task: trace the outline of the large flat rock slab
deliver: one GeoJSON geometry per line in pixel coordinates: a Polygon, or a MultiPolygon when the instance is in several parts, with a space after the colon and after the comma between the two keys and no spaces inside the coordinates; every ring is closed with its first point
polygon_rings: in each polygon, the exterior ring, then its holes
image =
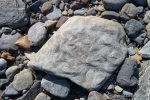
{"type": "Polygon", "coordinates": [[[25,3],[21,1],[23,0],[0,0],[0,27],[5,26],[7,26],[13,28],[21,27],[27,24],[28,22],[27,16],[25,10],[25,3]]]}
{"type": "Polygon", "coordinates": [[[118,23],[113,21],[104,19],[97,17],[92,16],[86,17],[76,16],[67,20],[58,30],[47,42],[35,55],[30,61],[27,66],[31,66],[34,68],[45,71],[45,72],[70,79],[73,82],[88,90],[96,90],[100,89],[113,73],[121,64],[124,60],[126,56],[127,51],[125,47],[122,45],[124,40],[125,34],[123,27],[118,23]]]}

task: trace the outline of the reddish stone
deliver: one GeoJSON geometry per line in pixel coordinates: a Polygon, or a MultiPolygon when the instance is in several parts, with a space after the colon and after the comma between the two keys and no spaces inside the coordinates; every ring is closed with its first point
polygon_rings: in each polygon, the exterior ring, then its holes
{"type": "Polygon", "coordinates": [[[56,25],[56,28],[58,28],[62,26],[68,19],[68,17],[64,16],[62,16],[58,21],[56,25]]]}

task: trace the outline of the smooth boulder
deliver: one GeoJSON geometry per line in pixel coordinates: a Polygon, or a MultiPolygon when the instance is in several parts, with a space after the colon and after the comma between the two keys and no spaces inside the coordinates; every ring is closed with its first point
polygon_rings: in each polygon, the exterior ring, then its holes
{"type": "Polygon", "coordinates": [[[84,88],[88,90],[96,90],[100,89],[113,73],[121,64],[125,58],[126,57],[127,49],[123,46],[125,34],[123,27],[118,23],[113,21],[97,17],[92,16],[86,17],[78,16],[74,16],[66,21],[54,34],[41,49],[37,52],[33,58],[29,61],[28,66],[30,66],[37,69],[42,70],[48,73],[52,73],[52,74],[67,78],[84,88]]]}

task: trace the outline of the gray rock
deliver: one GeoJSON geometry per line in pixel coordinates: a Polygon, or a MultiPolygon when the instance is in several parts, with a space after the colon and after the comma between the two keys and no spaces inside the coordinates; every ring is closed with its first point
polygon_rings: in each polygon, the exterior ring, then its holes
{"type": "Polygon", "coordinates": [[[55,96],[63,98],[67,96],[68,95],[70,90],[70,86],[69,82],[65,79],[59,78],[55,76],[52,76],[48,75],[44,77],[41,82],[41,87],[42,87],[48,92],[55,96]]]}
{"type": "Polygon", "coordinates": [[[0,27],[4,26],[8,26],[12,28],[22,27],[23,26],[27,24],[28,23],[28,19],[25,12],[25,3],[22,2],[22,0],[0,0],[0,10],[1,8],[0,13],[0,27]]]}
{"type": "Polygon", "coordinates": [[[136,52],[136,51],[133,47],[129,47],[128,50],[129,55],[131,56],[135,54],[136,52]]]}
{"type": "Polygon", "coordinates": [[[33,78],[31,70],[27,69],[24,69],[24,70],[17,74],[16,74],[12,83],[14,88],[18,91],[21,91],[27,89],[31,87],[33,83],[33,78]]]}
{"type": "Polygon", "coordinates": [[[119,10],[123,5],[129,1],[130,0],[103,0],[104,7],[108,10],[119,10]]]}
{"type": "Polygon", "coordinates": [[[144,31],[142,32],[140,32],[142,33],[133,40],[140,45],[143,45],[145,38],[146,40],[147,35],[144,31]]]}
{"type": "Polygon", "coordinates": [[[94,8],[90,8],[87,12],[87,15],[96,15],[97,12],[96,11],[94,8]]]}
{"type": "Polygon", "coordinates": [[[0,87],[1,89],[4,85],[8,84],[9,81],[6,79],[0,79],[0,87]]]}
{"type": "Polygon", "coordinates": [[[130,3],[126,3],[122,8],[120,14],[120,15],[128,20],[128,19],[136,17],[137,13],[138,15],[138,10],[136,6],[134,4],[130,3]]]}
{"type": "Polygon", "coordinates": [[[77,10],[82,8],[83,6],[81,3],[77,2],[73,2],[70,6],[71,9],[73,10],[77,10]]]}
{"type": "Polygon", "coordinates": [[[83,9],[78,9],[80,10],[75,10],[74,13],[74,15],[84,15],[85,14],[85,10],[83,9]]]}
{"type": "Polygon", "coordinates": [[[128,87],[135,86],[137,84],[138,80],[135,76],[135,72],[137,69],[137,64],[135,60],[130,58],[127,58],[123,64],[117,76],[117,82],[118,82],[120,86],[124,87],[128,87]]]}
{"type": "Polygon", "coordinates": [[[134,0],[138,5],[143,6],[147,6],[147,0],[134,0]]]}
{"type": "Polygon", "coordinates": [[[5,59],[1,58],[0,59],[0,70],[6,69],[7,67],[7,61],[5,59]]]}
{"type": "Polygon", "coordinates": [[[47,42],[35,55],[30,61],[29,60],[28,66],[32,66],[32,67],[37,69],[46,71],[48,73],[52,73],[59,76],[65,77],[69,79],[79,85],[89,90],[96,90],[100,89],[109,78],[112,74],[120,65],[126,56],[127,50],[122,44],[124,43],[125,33],[123,28],[119,23],[101,18],[92,16],[85,17],[79,16],[74,16],[66,21],[58,30],[47,42]]]}
{"type": "Polygon", "coordinates": [[[139,52],[143,58],[150,58],[150,51],[149,53],[150,49],[150,41],[146,43],[139,52]]]}
{"type": "Polygon", "coordinates": [[[111,19],[109,20],[114,19],[119,19],[120,16],[119,13],[118,13],[114,11],[104,11],[101,15],[102,18],[111,19]]]}
{"type": "Polygon", "coordinates": [[[71,9],[69,9],[68,12],[68,14],[72,16],[74,13],[75,12],[71,9]]]}
{"type": "Polygon", "coordinates": [[[59,6],[59,9],[62,10],[64,9],[65,5],[64,1],[63,3],[62,1],[59,6]]]}
{"type": "Polygon", "coordinates": [[[107,100],[103,98],[105,97],[100,93],[99,93],[96,91],[91,91],[88,96],[88,99],[86,100],[107,100]]]}
{"type": "Polygon", "coordinates": [[[41,45],[44,41],[46,37],[47,31],[45,27],[44,28],[44,23],[40,22],[35,23],[33,26],[31,26],[28,32],[28,39],[31,46],[37,46],[41,45]]]}
{"type": "Polygon", "coordinates": [[[134,19],[130,19],[132,20],[127,21],[125,25],[125,28],[129,37],[131,38],[135,38],[135,37],[139,36],[140,32],[140,31],[144,29],[144,27],[141,22],[138,21],[134,19]]]}
{"type": "Polygon", "coordinates": [[[147,0],[148,6],[150,9],[150,0],[147,0]]]}
{"type": "Polygon", "coordinates": [[[40,6],[47,1],[49,0],[36,0],[33,4],[29,6],[29,9],[34,12],[36,12],[40,10],[40,6]]]}
{"type": "Polygon", "coordinates": [[[45,16],[48,18],[46,19],[55,20],[59,19],[62,15],[61,10],[57,8],[54,6],[53,5],[53,10],[45,16]]]}
{"type": "Polygon", "coordinates": [[[7,77],[18,70],[20,68],[17,66],[12,66],[8,68],[5,73],[7,77]]]}
{"type": "Polygon", "coordinates": [[[144,19],[143,19],[146,24],[147,22],[147,25],[150,21],[150,11],[146,11],[145,16],[144,14],[144,19]]]}
{"type": "Polygon", "coordinates": [[[53,7],[51,2],[49,1],[48,1],[44,3],[41,8],[41,12],[44,13],[48,13],[52,8],[53,7]]]}
{"type": "Polygon", "coordinates": [[[34,99],[38,94],[41,90],[40,87],[40,82],[39,81],[35,81],[31,88],[21,97],[16,100],[34,100],[34,99]]]}
{"type": "Polygon", "coordinates": [[[136,99],[137,100],[149,100],[149,96],[150,92],[149,93],[150,89],[150,86],[149,88],[150,84],[150,74],[149,76],[150,72],[150,60],[146,61],[145,61],[141,64],[141,68],[142,68],[140,72],[139,84],[139,88],[136,92],[134,96],[136,99]]]}
{"type": "Polygon", "coordinates": [[[150,40],[150,23],[146,25],[147,36],[150,40]]]}
{"type": "Polygon", "coordinates": [[[19,92],[14,88],[12,84],[8,85],[10,86],[7,86],[5,90],[4,89],[3,97],[10,96],[15,96],[19,94],[19,92]]]}
{"type": "Polygon", "coordinates": [[[137,6],[138,13],[143,13],[144,11],[144,7],[140,6],[138,8],[137,6]]]}
{"type": "Polygon", "coordinates": [[[50,97],[44,93],[42,92],[38,94],[34,100],[51,100],[51,97],[50,97]]]}
{"type": "Polygon", "coordinates": [[[10,34],[12,31],[12,29],[8,27],[2,27],[1,32],[2,30],[2,33],[6,34],[10,34]]]}
{"type": "Polygon", "coordinates": [[[2,34],[2,36],[0,38],[0,49],[3,50],[11,50],[9,49],[14,50],[18,49],[18,48],[15,44],[15,43],[22,35],[18,33],[14,34],[2,34]]]}
{"type": "Polygon", "coordinates": [[[61,1],[62,0],[51,0],[52,4],[56,4],[54,5],[58,7],[61,1]]]}
{"type": "Polygon", "coordinates": [[[11,82],[18,71],[19,73],[20,67],[16,66],[12,66],[8,68],[5,72],[6,77],[7,77],[11,82]]]}

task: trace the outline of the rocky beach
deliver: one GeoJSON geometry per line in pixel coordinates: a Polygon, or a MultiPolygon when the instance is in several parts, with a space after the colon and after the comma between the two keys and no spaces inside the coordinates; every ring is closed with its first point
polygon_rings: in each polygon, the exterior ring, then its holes
{"type": "Polygon", "coordinates": [[[150,100],[150,0],[0,0],[0,100],[150,100]]]}

